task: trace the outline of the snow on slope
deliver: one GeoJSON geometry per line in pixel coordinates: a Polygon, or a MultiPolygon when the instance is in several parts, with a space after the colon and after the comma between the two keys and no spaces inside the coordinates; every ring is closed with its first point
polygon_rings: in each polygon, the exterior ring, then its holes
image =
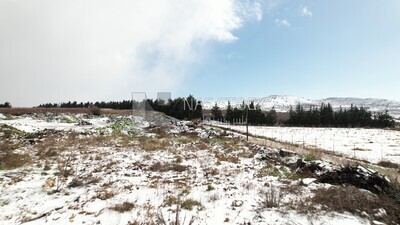
{"type": "MultiPolygon", "coordinates": [[[[194,218],[194,224],[225,224],[229,225],[244,224],[325,224],[329,225],[342,224],[370,224],[368,219],[347,213],[337,213],[323,210],[313,211],[311,216],[307,213],[299,213],[292,208],[299,202],[312,197],[315,190],[325,190],[332,185],[315,182],[315,178],[283,179],[286,175],[281,170],[289,174],[290,168],[280,164],[274,165],[276,158],[266,162],[265,155],[278,155],[280,150],[247,144],[237,139],[220,139],[221,132],[200,127],[196,128],[191,135],[187,135],[190,129],[185,121],[170,126],[164,131],[179,130],[183,133],[163,137],[147,129],[132,136],[126,136],[119,134],[97,136],[95,127],[72,136],[62,123],[45,123],[46,118],[22,116],[12,119],[12,125],[29,128],[43,128],[42,124],[53,130],[64,130],[55,145],[47,145],[33,146],[29,143],[18,149],[19,153],[29,154],[32,161],[20,168],[0,170],[0,225],[27,224],[25,225],[60,224],[100,224],[115,225],[138,224],[156,224],[157,216],[164,217],[169,225],[178,216],[183,225],[191,224],[189,218],[194,218]],[[279,193],[279,206],[267,207],[264,202],[267,194],[273,190],[279,193]],[[182,212],[177,216],[174,211],[180,203],[187,200],[192,200],[190,208],[181,206],[182,212]],[[197,134],[211,131],[217,135],[206,140],[197,138],[197,134]],[[53,149],[57,154],[40,156],[36,150],[39,146],[43,152],[53,149]],[[275,168],[279,175],[273,175],[267,168],[275,168]],[[123,207],[124,203],[129,203],[128,207],[123,207]],[[290,204],[290,208],[285,207],[290,204]]],[[[23,140],[24,136],[9,136],[10,141],[23,140]]],[[[289,156],[288,161],[298,162],[298,156],[289,156]]],[[[46,138],[42,138],[40,143],[45,143],[46,138]]]]}
{"type": "Polygon", "coordinates": [[[276,111],[281,112],[285,112],[289,111],[291,106],[294,108],[296,105],[300,104],[305,108],[310,106],[319,105],[317,101],[296,96],[286,96],[272,95],[267,97],[259,99],[254,101],[256,103],[254,104],[258,104],[264,109],[271,109],[274,107],[276,111]]]}
{"type": "Polygon", "coordinates": [[[351,104],[358,107],[363,107],[368,109],[373,112],[384,112],[386,109],[393,116],[397,118],[400,117],[400,101],[391,100],[385,99],[365,98],[328,98],[320,100],[320,102],[329,103],[333,106],[334,109],[338,109],[340,107],[347,108],[351,107],[351,104]]]}

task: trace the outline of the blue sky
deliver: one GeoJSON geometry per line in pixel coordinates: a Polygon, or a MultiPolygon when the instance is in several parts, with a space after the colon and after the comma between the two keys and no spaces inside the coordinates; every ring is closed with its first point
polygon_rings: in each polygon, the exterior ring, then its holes
{"type": "Polygon", "coordinates": [[[183,1],[169,0],[82,0],[78,1],[64,0],[1,0],[0,6],[0,103],[10,101],[15,106],[34,106],[45,102],[80,101],[103,101],[129,99],[132,92],[145,91],[150,98],[155,98],[157,92],[172,92],[173,97],[192,95],[203,98],[236,97],[240,98],[263,97],[271,95],[292,95],[315,99],[327,97],[368,97],[400,100],[400,8],[400,0],[250,0],[187,0],[183,1]]]}
{"type": "Polygon", "coordinates": [[[261,21],[253,21],[232,33],[239,39],[231,43],[215,43],[209,51],[206,58],[190,70],[190,74],[185,81],[185,85],[178,89],[178,95],[186,95],[190,93],[202,97],[260,97],[277,94],[282,95],[296,95],[314,99],[328,97],[362,97],[385,98],[400,100],[400,1],[393,0],[385,1],[368,0],[306,1],[289,0],[285,1],[262,1],[263,17],[261,21]]]}

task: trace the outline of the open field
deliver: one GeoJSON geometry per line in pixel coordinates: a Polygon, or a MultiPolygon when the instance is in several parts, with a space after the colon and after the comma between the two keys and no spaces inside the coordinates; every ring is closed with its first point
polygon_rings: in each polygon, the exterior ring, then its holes
{"type": "MultiPolygon", "coordinates": [[[[0,113],[11,114],[18,114],[39,113],[64,113],[83,114],[90,113],[90,110],[87,108],[0,108],[0,113]]],[[[105,114],[113,114],[124,115],[128,115],[132,114],[132,110],[123,110],[105,109],[101,109],[102,113],[105,114]]]]}
{"type": "MultiPolygon", "coordinates": [[[[253,135],[269,138],[282,142],[286,142],[295,145],[331,151],[333,153],[368,161],[373,163],[377,163],[381,161],[389,161],[395,163],[400,164],[400,131],[393,130],[373,129],[351,128],[309,128],[287,127],[273,127],[249,126],[249,133],[253,135]]],[[[246,126],[234,125],[236,126],[217,124],[219,126],[242,132],[246,132],[246,126]]]]}
{"type": "Polygon", "coordinates": [[[0,115],[0,224],[115,224],[128,225],[177,224],[181,225],[196,224],[377,224],[398,224],[400,220],[398,213],[400,209],[400,191],[396,182],[391,182],[381,175],[363,166],[344,166],[324,162],[315,157],[248,143],[241,136],[216,128],[210,128],[188,121],[181,121],[156,113],[151,113],[144,118],[139,116],[111,115],[96,116],[83,114],[59,113],[36,113],[25,115],[0,115]]]}

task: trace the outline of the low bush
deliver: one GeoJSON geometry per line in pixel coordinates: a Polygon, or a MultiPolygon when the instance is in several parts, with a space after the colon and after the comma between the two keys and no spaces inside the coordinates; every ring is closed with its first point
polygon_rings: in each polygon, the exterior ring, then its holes
{"type": "Polygon", "coordinates": [[[115,206],[110,207],[110,209],[115,211],[120,212],[122,212],[120,213],[130,211],[136,206],[132,203],[128,202],[122,202],[124,203],[113,205],[115,206]]]}
{"type": "Polygon", "coordinates": [[[202,206],[202,205],[199,201],[191,199],[187,199],[181,203],[181,208],[188,210],[192,210],[194,206],[197,206],[201,208],[202,206]]]}

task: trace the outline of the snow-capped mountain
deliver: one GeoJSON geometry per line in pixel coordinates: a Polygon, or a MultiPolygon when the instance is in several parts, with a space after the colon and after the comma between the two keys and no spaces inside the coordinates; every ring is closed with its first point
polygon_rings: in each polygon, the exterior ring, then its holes
{"type": "Polygon", "coordinates": [[[351,105],[359,107],[363,107],[373,112],[384,112],[386,109],[393,116],[400,119],[400,101],[384,99],[371,98],[333,97],[315,100],[297,96],[279,95],[272,95],[267,97],[262,98],[244,99],[236,99],[232,98],[228,99],[224,99],[222,98],[217,101],[209,102],[205,104],[205,108],[211,108],[216,102],[221,108],[225,109],[229,100],[232,106],[232,107],[239,106],[243,101],[247,102],[254,101],[254,103],[259,105],[264,110],[269,110],[273,108],[278,112],[288,112],[292,106],[294,109],[299,103],[307,110],[311,106],[319,106],[323,103],[327,104],[331,104],[334,109],[345,108],[350,108],[351,105]]]}

